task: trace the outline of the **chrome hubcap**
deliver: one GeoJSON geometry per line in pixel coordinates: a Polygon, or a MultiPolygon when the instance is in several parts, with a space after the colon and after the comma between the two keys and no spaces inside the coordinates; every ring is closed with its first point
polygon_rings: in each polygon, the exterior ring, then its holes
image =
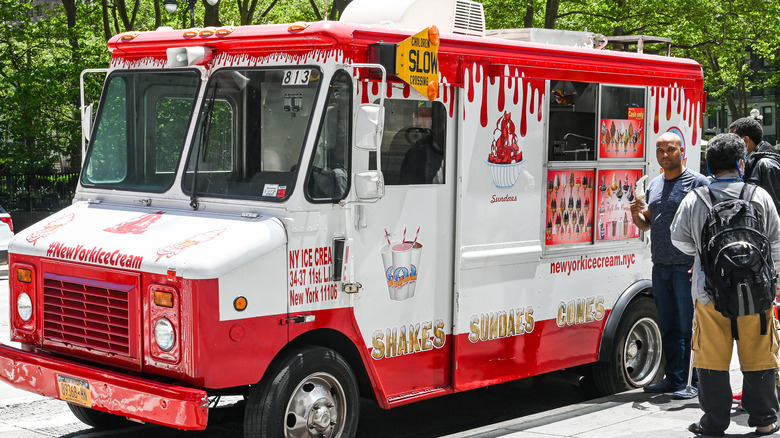
{"type": "Polygon", "coordinates": [[[336,378],[327,373],[314,373],[303,380],[294,390],[286,410],[285,422],[286,436],[290,438],[328,438],[340,436],[343,431],[346,414],[346,401],[343,388],[336,378]]]}
{"type": "Polygon", "coordinates": [[[661,338],[660,330],[654,320],[646,317],[641,319],[635,323],[629,332],[624,349],[624,364],[626,375],[633,386],[643,386],[650,383],[656,375],[659,369],[662,355],[661,338]]]}

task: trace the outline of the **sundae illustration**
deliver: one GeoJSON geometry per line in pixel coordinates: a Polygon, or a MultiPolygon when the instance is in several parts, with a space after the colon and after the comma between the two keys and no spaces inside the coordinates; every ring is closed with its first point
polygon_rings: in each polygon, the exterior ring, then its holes
{"type": "Polygon", "coordinates": [[[163,213],[165,212],[162,211],[150,214],[145,214],[141,216],[105,229],[104,231],[113,233],[126,234],[142,234],[155,222],[160,219],[163,213]]]}
{"type": "Polygon", "coordinates": [[[27,242],[31,243],[35,245],[39,239],[47,237],[59,230],[60,228],[69,223],[74,219],[74,215],[75,214],[71,213],[55,219],[44,225],[43,229],[34,232],[30,234],[26,237],[27,242]]]}
{"type": "Polygon", "coordinates": [[[181,242],[167,245],[158,249],[157,252],[158,258],[155,260],[158,261],[163,257],[171,258],[189,248],[211,240],[215,238],[225,231],[225,228],[219,229],[197,234],[188,238],[181,242]]]}
{"type": "MultiPolygon", "coordinates": [[[[505,112],[497,122],[496,127],[493,133],[493,139],[490,152],[487,161],[491,178],[494,184],[498,188],[512,188],[519,178],[521,171],[520,165],[523,161],[523,154],[518,145],[518,138],[515,132],[515,125],[511,118],[511,113],[505,112]]],[[[557,192],[559,185],[556,179],[555,187],[557,192]]],[[[565,189],[566,181],[565,176],[562,181],[565,189]]]]}
{"type": "Polygon", "coordinates": [[[387,243],[381,250],[381,255],[390,299],[396,301],[402,301],[413,297],[415,293],[423,244],[417,242],[420,230],[419,225],[412,241],[406,241],[406,226],[400,241],[394,241],[385,228],[385,236],[387,243]]]}

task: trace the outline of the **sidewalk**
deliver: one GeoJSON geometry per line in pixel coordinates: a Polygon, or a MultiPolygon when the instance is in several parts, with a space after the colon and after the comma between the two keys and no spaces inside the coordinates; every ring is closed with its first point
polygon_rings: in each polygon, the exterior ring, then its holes
{"type": "MultiPolygon", "coordinates": [[[[690,424],[698,421],[702,414],[697,399],[687,400],[674,400],[670,394],[648,394],[639,389],[573,405],[480,428],[447,436],[441,438],[484,438],[503,437],[522,438],[567,437],[590,438],[630,437],[653,438],[657,437],[670,438],[696,436],[686,429],[690,424]]],[[[735,409],[738,404],[734,403],[731,418],[731,424],[725,436],[736,436],[753,435],[754,428],[747,426],[747,415],[744,411],[735,409]]],[[[734,391],[741,389],[742,377],[735,354],[731,363],[731,384],[734,391]]]]}

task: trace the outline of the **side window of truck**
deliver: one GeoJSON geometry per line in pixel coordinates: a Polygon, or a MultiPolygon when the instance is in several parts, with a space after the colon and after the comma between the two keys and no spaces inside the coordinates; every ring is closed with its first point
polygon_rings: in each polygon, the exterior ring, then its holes
{"type": "Polygon", "coordinates": [[[351,77],[345,71],[339,71],[334,76],[329,87],[328,95],[324,109],[323,119],[319,129],[316,146],[306,183],[306,194],[313,202],[334,202],[343,199],[349,190],[350,158],[349,150],[351,127],[351,77]]]}
{"type": "MultiPolygon", "coordinates": [[[[387,185],[444,184],[445,180],[445,166],[444,159],[446,147],[446,129],[447,115],[445,106],[440,102],[387,99],[385,103],[385,130],[381,150],[382,170],[386,186],[387,185]]],[[[372,157],[370,164],[374,162],[372,157]]]]}
{"type": "Polygon", "coordinates": [[[589,83],[565,81],[551,81],[549,105],[550,117],[548,143],[548,161],[596,161],[596,147],[595,132],[598,95],[599,88],[597,83],[589,83]]]}
{"type": "Polygon", "coordinates": [[[550,81],[550,113],[546,201],[545,240],[546,247],[580,245],[611,241],[638,240],[642,235],[631,219],[630,204],[635,198],[636,184],[644,172],[644,137],[646,88],[556,81],[550,81]]]}

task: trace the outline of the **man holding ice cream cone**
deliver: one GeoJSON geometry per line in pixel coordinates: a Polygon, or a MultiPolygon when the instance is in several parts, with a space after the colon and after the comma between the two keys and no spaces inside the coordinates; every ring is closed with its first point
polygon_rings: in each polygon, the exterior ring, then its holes
{"type": "Polygon", "coordinates": [[[644,231],[651,231],[651,253],[653,262],[652,281],[654,298],[657,306],[665,361],[665,378],[657,383],[643,388],[647,393],[672,393],[681,398],[696,397],[696,391],[686,392],[690,360],[693,310],[691,294],[690,270],[693,264],[693,257],[682,253],[671,243],[670,226],[680,204],[685,195],[697,187],[709,184],[709,180],[699,173],[687,168],[683,164],[684,147],[680,136],[668,131],[656,140],[656,155],[663,172],[649,183],[643,197],[638,190],[636,199],[631,204],[631,215],[636,226],[644,231]]]}

